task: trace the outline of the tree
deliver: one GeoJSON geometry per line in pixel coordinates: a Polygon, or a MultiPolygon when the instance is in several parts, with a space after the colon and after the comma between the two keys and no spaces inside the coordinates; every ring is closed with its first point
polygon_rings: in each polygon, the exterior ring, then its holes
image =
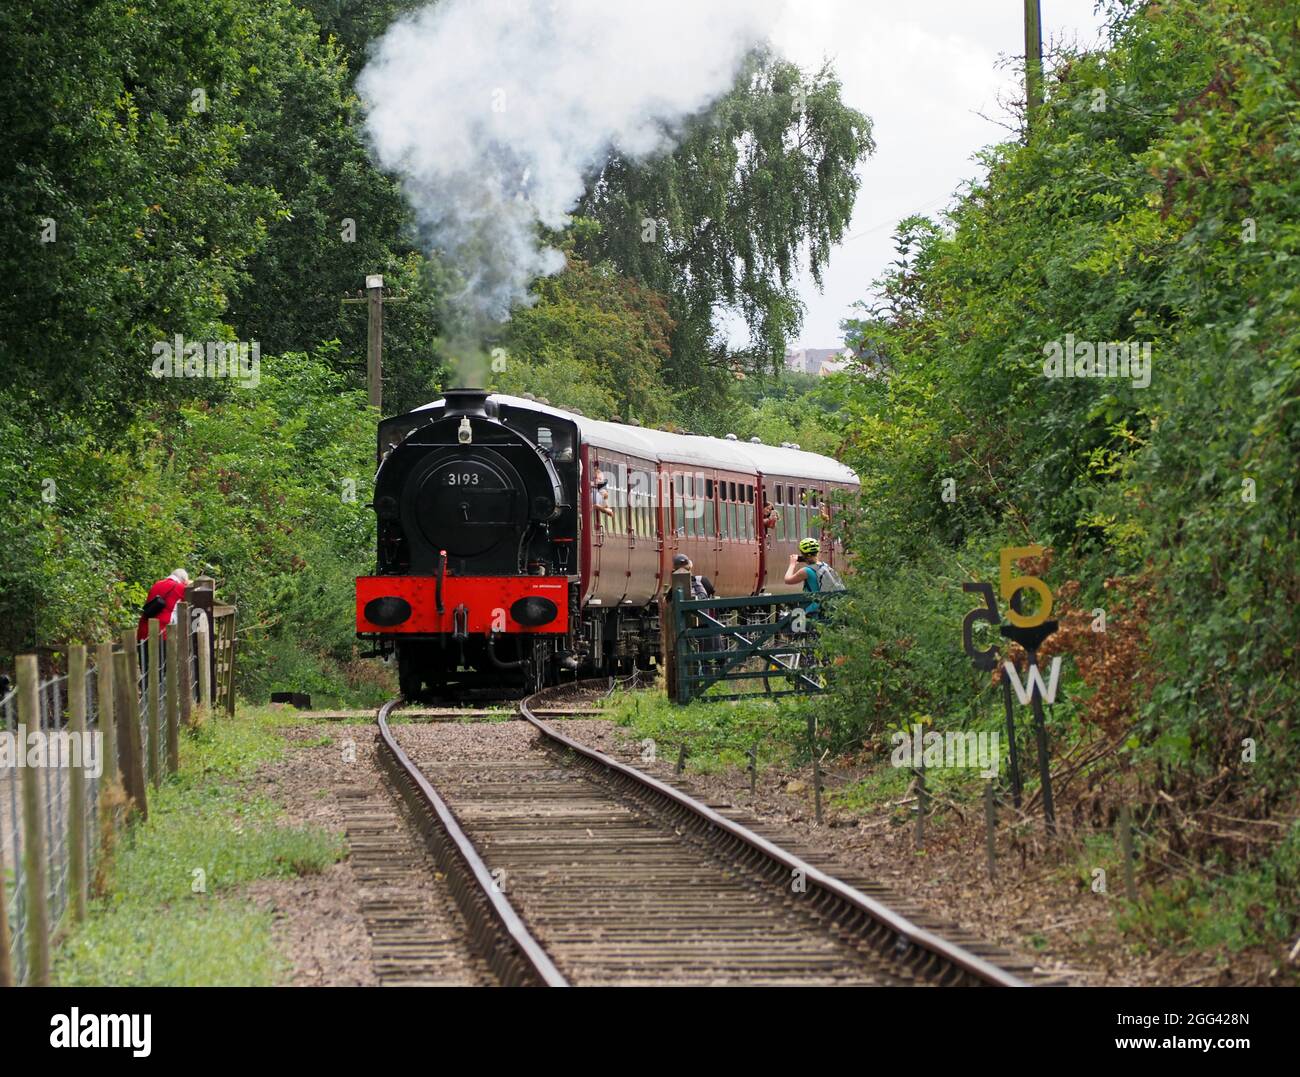
{"type": "Polygon", "coordinates": [[[115,0],[99,5],[43,0],[0,10],[8,71],[0,86],[0,107],[6,116],[6,153],[0,165],[0,202],[12,226],[0,243],[0,267],[7,283],[0,304],[0,334],[7,388],[18,409],[36,419],[55,409],[77,414],[88,424],[123,428],[137,402],[179,398],[187,391],[174,381],[153,379],[153,344],[181,335],[190,340],[222,340],[225,302],[247,259],[284,206],[274,190],[234,175],[245,133],[238,91],[250,78],[228,26],[239,0],[221,8],[163,0],[140,8],[115,0]]]}
{"type": "Polygon", "coordinates": [[[642,163],[614,154],[593,179],[578,211],[602,225],[579,242],[578,253],[594,261],[609,260],[624,274],[669,297],[669,311],[675,323],[665,375],[671,387],[707,410],[712,400],[723,399],[737,359],[753,369],[776,369],[803,314],[793,281],[802,256],[815,281],[849,221],[860,180],[854,169],[874,149],[868,118],[840,101],[840,85],[827,65],[811,77],[765,50],[750,56],[733,90],[703,115],[687,123],[672,153],[642,163]],[[725,312],[739,312],[749,329],[751,346],[738,355],[727,346],[719,326],[725,312]]]}
{"type": "Polygon", "coordinates": [[[605,419],[615,414],[651,425],[664,422],[673,414],[673,402],[664,387],[660,366],[669,358],[672,323],[665,298],[618,274],[609,266],[592,266],[570,252],[567,269],[556,277],[541,278],[535,285],[537,304],[514,312],[505,340],[508,365],[496,383],[501,387],[528,388],[539,396],[580,408],[595,418],[605,419]],[[521,378],[526,368],[554,383],[556,379],[546,373],[554,364],[567,372],[569,389],[549,392],[528,386],[521,378]],[[522,359],[528,367],[511,370],[522,359]]]}

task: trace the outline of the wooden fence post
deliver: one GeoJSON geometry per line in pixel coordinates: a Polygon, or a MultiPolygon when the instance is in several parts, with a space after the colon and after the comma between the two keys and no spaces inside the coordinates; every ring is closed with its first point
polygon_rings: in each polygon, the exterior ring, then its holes
{"type": "Polygon", "coordinates": [[[178,606],[177,628],[179,632],[178,645],[179,650],[178,679],[180,699],[180,722],[187,727],[191,724],[193,697],[191,664],[193,651],[192,642],[192,624],[191,605],[187,602],[180,602],[178,606]]]}
{"type": "Polygon", "coordinates": [[[917,849],[922,849],[924,845],[925,823],[927,800],[925,770],[922,766],[914,768],[917,797],[915,843],[917,849]]]}
{"type": "Polygon", "coordinates": [[[117,722],[119,758],[126,791],[143,817],[147,819],[147,802],[139,714],[138,680],[135,657],[136,653],[135,630],[128,629],[123,632],[123,653],[115,656],[115,686],[118,697],[118,713],[117,722]]]}
{"type": "Polygon", "coordinates": [[[10,954],[11,940],[8,922],[6,886],[6,871],[2,845],[0,847],[0,988],[14,986],[13,975],[10,954]]]}
{"type": "Polygon", "coordinates": [[[208,671],[209,685],[215,680],[215,668],[211,646],[215,633],[215,578],[200,575],[193,582],[186,595],[193,608],[199,611],[201,615],[200,620],[206,628],[210,646],[208,656],[209,666],[208,671]]]}
{"type": "Polygon", "coordinates": [[[199,623],[196,641],[198,650],[199,690],[199,703],[203,716],[208,717],[212,703],[211,652],[211,638],[207,619],[205,616],[199,623]]]}
{"type": "Polygon", "coordinates": [[[69,798],[67,837],[69,856],[69,901],[74,921],[81,922],[86,918],[88,889],[87,868],[86,797],[86,773],[84,767],[87,725],[87,701],[86,688],[87,648],[83,643],[69,646],[68,659],[68,698],[70,706],[69,729],[77,764],[68,768],[69,798]]]}
{"type": "Polygon", "coordinates": [[[109,784],[115,781],[119,772],[117,756],[117,741],[114,717],[114,669],[113,646],[112,641],[98,644],[96,651],[98,732],[103,736],[103,771],[101,782],[109,784]]]}
{"type": "MultiPolygon", "coordinates": [[[[23,766],[21,770],[23,825],[23,855],[26,890],[26,928],[28,951],[28,983],[33,986],[49,986],[49,948],[48,895],[46,889],[46,851],[40,790],[40,777],[37,768],[23,766]]],[[[36,655],[20,655],[16,661],[19,725],[20,733],[41,730],[38,659],[36,655]]],[[[19,735],[20,750],[26,751],[25,738],[19,735]]]]}
{"type": "Polygon", "coordinates": [[[1130,902],[1136,903],[1138,899],[1134,870],[1134,853],[1131,812],[1130,805],[1126,802],[1121,804],[1119,826],[1121,853],[1123,860],[1123,878],[1126,896],[1130,902]]]}
{"type": "MultiPolygon", "coordinates": [[[[695,690],[695,684],[685,679],[690,673],[692,667],[690,661],[683,661],[678,653],[680,639],[678,632],[680,613],[679,603],[688,600],[692,593],[690,572],[683,568],[674,571],[671,576],[671,594],[668,604],[669,619],[671,623],[670,636],[673,678],[673,689],[670,694],[671,701],[678,704],[689,703],[695,690]]],[[[682,621],[688,627],[692,627],[691,622],[682,621]]],[[[698,662],[695,666],[695,672],[700,672],[698,662]]]]}
{"type": "Polygon", "coordinates": [[[148,760],[148,774],[150,783],[157,789],[160,779],[161,759],[160,744],[161,712],[162,707],[160,673],[162,656],[160,624],[157,618],[150,618],[148,624],[147,659],[147,698],[148,760]]]}
{"type": "Polygon", "coordinates": [[[995,838],[996,818],[992,778],[985,780],[984,793],[984,802],[986,833],[986,848],[988,876],[991,882],[995,877],[995,867],[996,851],[995,838]]]}
{"type": "Polygon", "coordinates": [[[237,653],[237,633],[236,614],[232,613],[229,618],[229,642],[226,677],[227,677],[226,704],[227,717],[233,718],[236,710],[235,679],[235,673],[237,653]]]}
{"type": "Polygon", "coordinates": [[[175,774],[179,767],[179,750],[178,737],[180,710],[179,688],[180,636],[179,625],[174,625],[167,635],[166,644],[166,763],[168,774],[175,774]]]}

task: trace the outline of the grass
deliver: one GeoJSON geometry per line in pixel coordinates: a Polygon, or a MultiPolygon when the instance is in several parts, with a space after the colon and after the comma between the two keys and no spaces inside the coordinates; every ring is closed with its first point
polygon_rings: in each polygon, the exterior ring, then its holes
{"type": "Polygon", "coordinates": [[[650,689],[613,696],[605,714],[637,741],[653,740],[659,758],[675,758],[680,744],[688,745],[687,768],[707,774],[731,767],[745,767],[748,763],[747,752],[757,744],[759,766],[791,762],[807,754],[807,721],[801,708],[807,703],[788,703],[772,700],[751,700],[673,705],[660,690],[650,689]]]}
{"type": "Polygon", "coordinates": [[[1285,945],[1294,939],[1300,919],[1300,821],[1294,822],[1286,837],[1258,865],[1224,876],[1195,875],[1177,878],[1145,896],[1136,906],[1126,903],[1117,921],[1122,931],[1136,938],[1139,951],[1165,947],[1181,952],[1202,951],[1238,952],[1249,947],[1285,945]]]}
{"type": "Polygon", "coordinates": [[[182,739],[181,771],[150,792],[148,821],[134,825],[117,850],[106,892],[92,902],[90,917],[59,947],[54,978],[61,985],[267,985],[282,981],[288,967],[272,941],[272,916],[238,895],[238,887],[253,880],[319,873],[345,854],[341,837],[316,827],[291,827],[279,822],[280,809],[271,801],[242,787],[262,763],[283,757],[288,745],[276,730],[294,720],[267,709],[242,709],[235,720],[211,720],[182,739]]]}

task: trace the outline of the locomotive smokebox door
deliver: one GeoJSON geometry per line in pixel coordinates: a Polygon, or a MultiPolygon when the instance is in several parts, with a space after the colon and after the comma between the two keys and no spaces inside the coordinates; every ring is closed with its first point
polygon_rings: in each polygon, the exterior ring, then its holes
{"type": "Polygon", "coordinates": [[[445,548],[452,559],[473,559],[483,557],[505,542],[511,554],[527,521],[526,501],[518,495],[524,484],[516,469],[496,451],[486,446],[474,446],[461,450],[443,450],[417,465],[407,480],[405,506],[414,518],[411,522],[429,545],[445,548]]]}

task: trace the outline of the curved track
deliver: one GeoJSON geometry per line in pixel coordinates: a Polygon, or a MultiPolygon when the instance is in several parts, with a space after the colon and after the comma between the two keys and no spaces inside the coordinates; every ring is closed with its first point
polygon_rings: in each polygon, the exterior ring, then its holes
{"type": "Polygon", "coordinates": [[[469,927],[472,944],[502,984],[880,984],[1025,986],[1022,979],[901,914],[672,786],[576,741],[536,717],[538,694],[520,703],[520,715],[539,736],[526,749],[488,750],[487,757],[425,759],[428,749],[404,751],[387,720],[399,701],[388,702],[378,714],[380,757],[417,821],[469,927]]]}

